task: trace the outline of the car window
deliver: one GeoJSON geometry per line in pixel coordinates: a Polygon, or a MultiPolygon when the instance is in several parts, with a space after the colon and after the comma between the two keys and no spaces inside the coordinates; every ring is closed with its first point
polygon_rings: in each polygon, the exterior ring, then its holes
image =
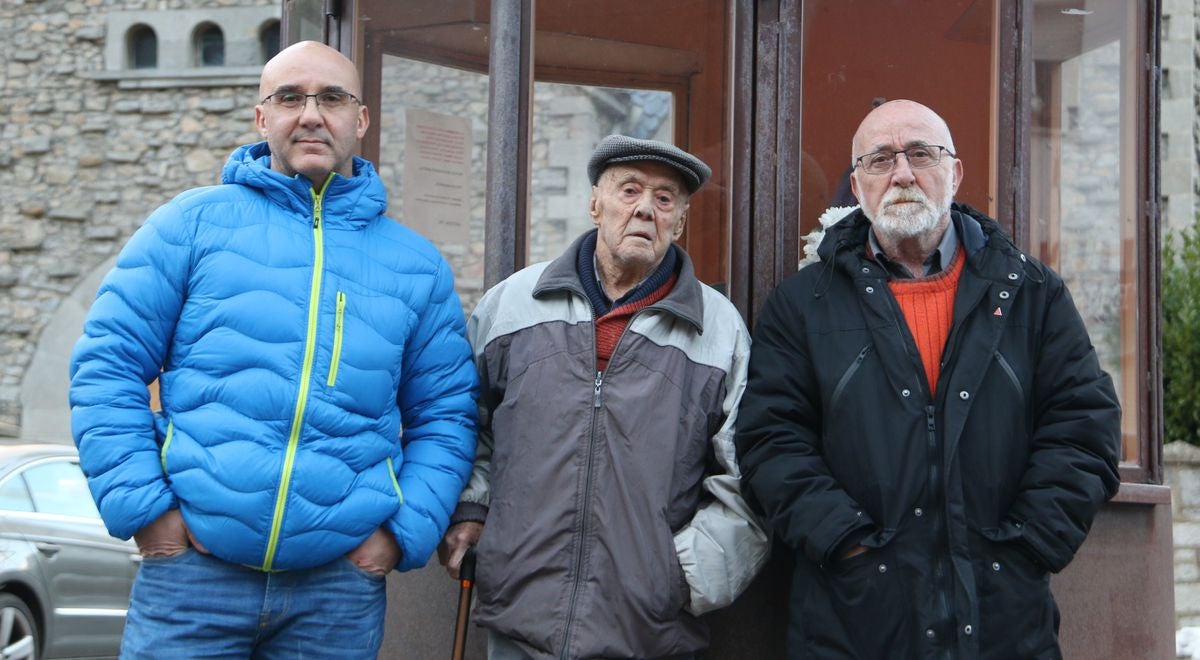
{"type": "Polygon", "coordinates": [[[77,463],[64,461],[36,465],[28,469],[23,473],[31,493],[36,511],[41,513],[100,518],[87,486],[86,480],[77,463]]]}
{"type": "Polygon", "coordinates": [[[34,511],[33,502],[23,479],[18,473],[0,485],[0,510],[27,512],[34,511]]]}

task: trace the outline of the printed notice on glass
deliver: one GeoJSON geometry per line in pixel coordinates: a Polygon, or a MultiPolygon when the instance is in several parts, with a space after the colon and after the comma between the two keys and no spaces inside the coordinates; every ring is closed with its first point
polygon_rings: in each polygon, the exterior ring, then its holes
{"type": "Polygon", "coordinates": [[[440,246],[465,243],[469,240],[470,202],[469,180],[471,148],[471,125],[469,119],[409,108],[406,112],[405,151],[403,170],[403,222],[440,246]]]}

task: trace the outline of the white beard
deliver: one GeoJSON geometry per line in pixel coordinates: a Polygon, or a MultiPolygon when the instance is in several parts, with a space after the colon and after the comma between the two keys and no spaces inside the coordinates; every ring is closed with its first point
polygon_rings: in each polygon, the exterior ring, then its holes
{"type": "Polygon", "coordinates": [[[906,188],[895,187],[889,190],[876,209],[863,208],[863,212],[871,222],[878,235],[897,241],[921,236],[936,229],[940,221],[950,210],[951,200],[949,195],[940,200],[931,200],[916,185],[906,188]],[[915,202],[893,205],[893,203],[902,201],[915,202]]]}

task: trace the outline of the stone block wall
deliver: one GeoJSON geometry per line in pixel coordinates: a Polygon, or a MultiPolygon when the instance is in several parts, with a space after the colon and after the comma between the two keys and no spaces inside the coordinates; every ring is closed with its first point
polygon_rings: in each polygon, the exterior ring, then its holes
{"type": "Polygon", "coordinates": [[[1172,513],[1173,517],[1176,625],[1177,629],[1200,626],[1200,447],[1180,442],[1164,445],[1164,463],[1166,482],[1172,492],[1172,513]]]}
{"type": "Polygon", "coordinates": [[[1195,110],[1200,99],[1200,78],[1196,74],[1200,48],[1200,22],[1196,19],[1200,11],[1200,0],[1166,0],[1162,5],[1161,46],[1161,139],[1160,143],[1162,223],[1164,234],[1190,226],[1195,221],[1200,183],[1197,166],[1200,161],[1200,144],[1196,141],[1200,135],[1200,121],[1195,110]]]}
{"type": "MultiPolygon", "coordinates": [[[[257,93],[256,75],[218,86],[128,89],[117,79],[98,79],[106,69],[105,41],[124,36],[107,34],[110,11],[142,11],[148,14],[183,9],[212,9],[246,6],[270,7],[278,16],[278,0],[4,0],[0,10],[0,126],[0,184],[7,198],[0,206],[0,438],[21,435],[21,386],[45,327],[63,301],[90,272],[111,258],[152,210],[185,189],[218,183],[221,166],[234,146],[259,139],[252,123],[257,93]]],[[[257,70],[252,61],[238,71],[257,70]]]]}
{"type": "MultiPolygon", "coordinates": [[[[233,148],[260,139],[252,123],[261,63],[260,30],[279,16],[280,0],[5,0],[0,10],[0,136],[0,181],[9,196],[0,208],[0,439],[68,441],[67,356],[99,277],[129,237],[154,209],[186,189],[219,183],[221,166],[233,148]],[[199,67],[189,38],[202,22],[220,26],[225,38],[225,67],[199,67]],[[132,70],[126,40],[134,25],[148,25],[158,37],[157,68],[132,70]]],[[[646,97],[647,92],[538,83],[529,261],[552,258],[591,223],[585,209],[590,188],[584,166],[595,142],[609,131],[670,139],[669,101],[646,97]]],[[[483,229],[487,125],[487,77],[409,62],[385,69],[383,99],[366,99],[382,131],[380,173],[389,189],[389,215],[403,222],[404,108],[417,107],[471,119],[473,136],[469,236],[440,246],[454,270],[467,312],[483,292],[483,229]]]]}

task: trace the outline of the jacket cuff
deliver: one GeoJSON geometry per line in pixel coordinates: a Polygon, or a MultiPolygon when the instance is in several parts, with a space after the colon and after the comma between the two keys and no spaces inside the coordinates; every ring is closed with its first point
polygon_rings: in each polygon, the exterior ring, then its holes
{"type": "Polygon", "coordinates": [[[450,524],[452,525],[464,522],[470,522],[485,523],[488,511],[488,507],[481,504],[470,502],[459,502],[450,518],[450,524]]]}
{"type": "Polygon", "coordinates": [[[860,527],[853,530],[844,536],[842,540],[834,546],[830,555],[827,561],[835,563],[841,560],[844,555],[852,548],[860,544],[871,532],[871,527],[860,527]]]}
{"type": "Polygon", "coordinates": [[[860,542],[872,533],[875,524],[864,514],[858,517],[858,522],[847,530],[833,543],[829,546],[826,554],[818,559],[819,564],[828,565],[839,560],[844,552],[860,542]]]}

